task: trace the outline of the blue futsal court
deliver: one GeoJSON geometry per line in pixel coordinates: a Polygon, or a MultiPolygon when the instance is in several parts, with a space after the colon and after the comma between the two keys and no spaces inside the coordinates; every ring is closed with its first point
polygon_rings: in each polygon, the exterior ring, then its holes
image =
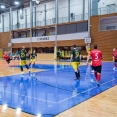
{"type": "Polygon", "coordinates": [[[39,72],[28,74],[24,74],[23,76],[19,75],[21,74],[17,75],[2,77],[0,79],[0,104],[6,104],[10,107],[15,109],[20,107],[22,111],[35,115],[40,114],[44,117],[52,117],[88,99],[112,87],[116,85],[117,83],[117,72],[113,72],[113,63],[109,62],[104,62],[103,65],[102,69],[101,86],[97,87],[94,76],[90,71],[90,66],[88,66],[84,65],[79,67],[79,68],[81,72],[81,77],[79,81],[75,81],[74,79],[75,77],[74,72],[71,66],[62,64],[56,65],[52,65],[36,64],[35,69],[40,69],[44,70],[43,72],[39,72]]]}

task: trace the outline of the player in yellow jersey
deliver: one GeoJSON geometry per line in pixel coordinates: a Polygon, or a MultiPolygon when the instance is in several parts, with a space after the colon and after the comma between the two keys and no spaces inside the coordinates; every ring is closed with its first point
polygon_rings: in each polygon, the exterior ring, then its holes
{"type": "Polygon", "coordinates": [[[69,50],[67,54],[68,58],[69,59],[70,59],[71,53],[69,50]]]}
{"type": "Polygon", "coordinates": [[[19,51],[20,64],[21,74],[24,74],[23,69],[24,64],[28,70],[29,74],[30,72],[29,68],[26,62],[26,55],[27,53],[24,46],[22,46],[21,49],[20,53],[19,51]]]}
{"type": "Polygon", "coordinates": [[[65,54],[64,56],[64,50],[62,50],[61,54],[61,58],[64,59],[65,54]]]}
{"type": "Polygon", "coordinates": [[[33,63],[33,68],[35,65],[35,63],[37,55],[35,50],[33,50],[33,51],[30,55],[30,59],[29,68],[32,63],[33,63]]]}
{"type": "Polygon", "coordinates": [[[79,80],[80,76],[80,70],[78,69],[80,62],[81,58],[81,54],[79,50],[76,48],[78,46],[74,45],[73,44],[73,49],[71,53],[71,61],[69,62],[72,62],[72,66],[75,72],[76,78],[75,80],[79,80]]]}

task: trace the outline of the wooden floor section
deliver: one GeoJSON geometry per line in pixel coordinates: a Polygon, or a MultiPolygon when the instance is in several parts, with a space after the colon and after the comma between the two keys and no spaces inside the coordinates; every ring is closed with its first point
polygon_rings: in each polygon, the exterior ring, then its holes
{"type": "MultiPolygon", "coordinates": [[[[117,86],[116,86],[112,88],[92,98],[68,110],[54,117],[117,117],[117,86]]],[[[0,112],[1,110],[0,117],[36,117],[34,116],[23,112],[22,111],[20,115],[16,116],[16,110],[9,108],[5,111],[3,113],[2,108],[2,106],[0,106],[0,112]]]]}
{"type": "Polygon", "coordinates": [[[116,86],[112,88],[92,98],[91,98],[88,100],[68,110],[56,116],[57,117],[117,117],[117,86],[116,86]]]}

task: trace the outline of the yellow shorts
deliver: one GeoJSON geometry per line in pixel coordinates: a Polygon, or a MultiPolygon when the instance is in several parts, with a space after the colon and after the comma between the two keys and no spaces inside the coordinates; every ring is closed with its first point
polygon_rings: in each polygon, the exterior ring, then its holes
{"type": "Polygon", "coordinates": [[[72,62],[72,65],[73,69],[78,69],[78,67],[80,63],[78,62],[72,62]]]}
{"type": "Polygon", "coordinates": [[[35,62],[35,59],[30,59],[30,62],[35,62]]]}
{"type": "Polygon", "coordinates": [[[20,62],[20,66],[26,65],[26,60],[21,60],[20,62]]]}

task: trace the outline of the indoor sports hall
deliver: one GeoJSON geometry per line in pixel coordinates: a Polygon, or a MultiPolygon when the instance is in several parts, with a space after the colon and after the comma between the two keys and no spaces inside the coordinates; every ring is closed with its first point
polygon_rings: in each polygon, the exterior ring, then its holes
{"type": "Polygon", "coordinates": [[[0,117],[117,117],[117,1],[115,0],[0,0],[0,112],[0,117]],[[101,53],[100,57],[99,59],[99,53],[101,53]],[[98,59],[101,62],[97,62],[98,59]]]}

